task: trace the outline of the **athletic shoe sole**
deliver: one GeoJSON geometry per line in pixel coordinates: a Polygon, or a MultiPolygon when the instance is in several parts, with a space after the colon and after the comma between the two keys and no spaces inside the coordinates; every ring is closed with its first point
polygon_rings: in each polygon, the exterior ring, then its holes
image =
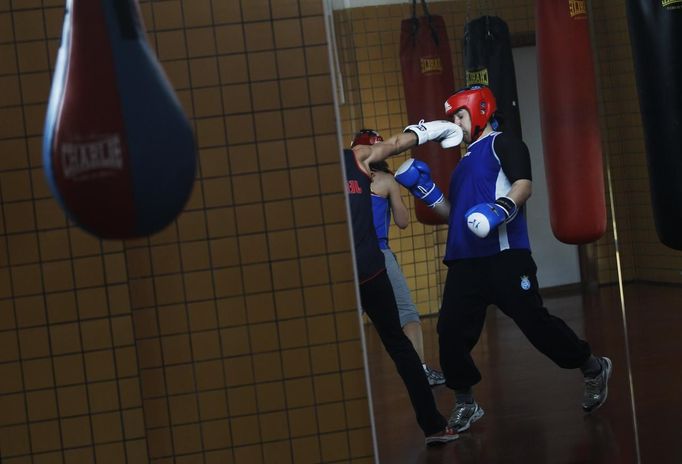
{"type": "Polygon", "coordinates": [[[439,446],[446,444],[455,440],[459,438],[459,435],[455,433],[439,433],[439,434],[426,437],[425,442],[428,447],[432,447],[439,446]]]}

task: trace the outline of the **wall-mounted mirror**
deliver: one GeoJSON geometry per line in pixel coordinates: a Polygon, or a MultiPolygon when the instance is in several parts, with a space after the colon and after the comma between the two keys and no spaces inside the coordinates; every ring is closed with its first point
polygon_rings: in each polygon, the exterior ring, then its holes
{"type": "MultiPolygon", "coordinates": [[[[598,26],[592,39],[595,50],[608,224],[606,233],[596,242],[578,246],[562,244],[553,236],[550,225],[539,114],[534,3],[501,0],[494,2],[428,2],[431,14],[442,16],[447,28],[455,78],[453,91],[464,86],[462,39],[465,22],[481,15],[499,16],[510,26],[523,137],[530,151],[533,176],[533,194],[526,207],[529,236],[541,294],[550,313],[562,319],[580,338],[587,340],[595,354],[609,356],[613,365],[606,404],[589,415],[581,407],[584,385],[581,370],[562,369],[534,348],[515,323],[493,305],[488,308],[484,328],[472,354],[483,380],[474,387],[474,397],[486,413],[458,438],[438,451],[427,450],[403,383],[371,323],[365,318],[366,353],[379,462],[578,463],[680,462],[679,427],[674,425],[681,406],[677,395],[682,380],[674,380],[673,361],[682,349],[674,333],[681,320],[675,305],[679,291],[681,255],[658,244],[651,223],[642,136],[636,111],[637,105],[624,6],[606,0],[586,4],[598,26]]],[[[332,46],[342,138],[347,149],[357,130],[368,127],[387,137],[418,121],[408,121],[400,60],[400,23],[412,15],[412,3],[353,1],[329,2],[333,38],[332,46]]],[[[394,223],[389,227],[388,244],[402,271],[420,319],[418,336],[410,337],[419,353],[420,338],[425,366],[441,372],[437,326],[448,269],[442,262],[446,248],[447,225],[423,225],[417,220],[414,200],[408,191],[401,188],[401,197],[409,212],[409,224],[403,230],[394,223]]],[[[442,384],[431,388],[441,413],[448,419],[455,402],[454,391],[442,384]]],[[[393,172],[410,156],[410,151],[387,159],[393,172]]]]}
{"type": "Polygon", "coordinates": [[[595,27],[597,42],[611,44],[612,50],[602,49],[602,93],[607,119],[615,214],[618,226],[620,260],[624,285],[624,305],[628,323],[628,336],[641,462],[674,463],[682,462],[681,428],[678,420],[682,411],[682,379],[675,374],[682,354],[682,341],[678,335],[682,322],[679,305],[682,300],[682,253],[680,245],[678,194],[671,196],[672,205],[661,208],[662,192],[669,188],[679,188],[682,182],[679,164],[682,157],[679,144],[679,102],[677,78],[680,72],[679,50],[673,47],[660,48],[662,53],[671,53],[672,60],[662,60],[647,46],[649,40],[661,40],[665,43],[680,43],[680,27],[668,28],[664,26],[680,19],[679,2],[643,2],[632,0],[624,3],[632,8],[626,16],[626,7],[618,5],[615,17],[612,10],[603,13],[602,23],[610,27],[595,27]],[[665,149],[652,149],[658,144],[666,144],[675,141],[665,149]],[[662,92],[652,99],[651,89],[662,92]],[[648,64],[642,61],[642,56],[652,59],[648,64]],[[641,79],[649,73],[656,78],[641,79]],[[663,240],[677,249],[662,245],[663,240]],[[645,129],[650,143],[645,143],[645,129]]]}

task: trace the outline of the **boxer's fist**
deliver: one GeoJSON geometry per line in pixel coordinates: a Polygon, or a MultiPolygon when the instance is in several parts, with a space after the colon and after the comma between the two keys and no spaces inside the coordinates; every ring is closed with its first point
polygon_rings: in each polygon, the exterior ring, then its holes
{"type": "Polygon", "coordinates": [[[452,122],[453,126],[449,126],[448,133],[444,138],[440,139],[440,144],[442,148],[446,149],[450,148],[457,147],[462,143],[463,137],[463,133],[461,127],[453,123],[452,122]]]}
{"type": "Polygon", "coordinates": [[[465,217],[469,230],[480,238],[485,238],[490,232],[501,224],[508,222],[515,217],[517,209],[513,199],[506,197],[500,197],[493,203],[481,203],[471,208],[465,213],[465,217]]]}
{"type": "Polygon", "coordinates": [[[418,139],[418,146],[430,141],[440,141],[442,148],[451,148],[457,146],[461,143],[463,136],[461,128],[457,125],[450,121],[441,120],[426,122],[422,119],[418,124],[410,125],[405,128],[404,132],[412,132],[416,134],[418,139]]]}
{"type": "Polygon", "coordinates": [[[413,195],[426,203],[429,207],[433,207],[444,200],[443,194],[430,177],[430,169],[427,164],[421,161],[410,158],[399,167],[394,176],[397,182],[408,189],[413,195]]]}

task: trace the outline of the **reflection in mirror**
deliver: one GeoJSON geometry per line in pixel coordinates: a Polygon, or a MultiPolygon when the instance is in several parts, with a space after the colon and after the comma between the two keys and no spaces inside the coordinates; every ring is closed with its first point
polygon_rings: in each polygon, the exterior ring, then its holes
{"type": "MultiPolygon", "coordinates": [[[[613,219],[610,198],[615,197],[616,209],[624,192],[622,185],[622,152],[613,148],[628,126],[627,116],[615,117],[612,109],[601,113],[604,151],[613,165],[615,193],[605,192],[609,212],[607,233],[596,242],[578,246],[561,244],[552,234],[549,222],[539,118],[532,4],[500,0],[494,10],[479,11],[460,2],[429,2],[430,11],[444,17],[452,50],[455,79],[453,90],[463,87],[462,33],[466,17],[484,14],[503,16],[509,25],[513,43],[524,140],[530,150],[534,193],[525,207],[542,302],[552,314],[565,322],[579,338],[588,341],[593,353],[607,356],[614,362],[605,405],[588,415],[581,406],[585,386],[580,369],[562,369],[536,349],[513,321],[494,306],[488,307],[485,325],[471,354],[483,379],[474,388],[475,400],[486,413],[460,433],[460,438],[434,451],[425,451],[424,436],[418,424],[404,384],[368,317],[365,321],[365,352],[368,363],[378,458],[380,462],[545,463],[639,463],[627,345],[614,220],[625,221],[629,215],[617,209],[613,219]]],[[[418,122],[407,120],[399,53],[400,22],[411,15],[410,4],[361,5],[359,1],[337,2],[333,17],[338,104],[344,148],[349,148],[354,134],[363,127],[377,130],[384,138],[401,133],[406,125],[418,122]]],[[[407,189],[400,187],[399,196],[407,208],[408,224],[403,229],[399,211],[395,211],[387,235],[390,251],[385,254],[394,256],[407,282],[410,297],[420,314],[419,331],[405,331],[428,368],[442,370],[437,325],[448,268],[442,261],[446,251],[447,225],[423,225],[416,220],[415,201],[407,189]]],[[[625,55],[629,45],[622,35],[601,33],[596,43],[599,70],[612,65],[610,51],[615,46],[625,55]]],[[[454,391],[445,385],[436,385],[431,389],[441,414],[448,419],[456,403],[454,391]]],[[[600,100],[615,98],[621,87],[633,84],[602,80],[600,100]]],[[[395,173],[412,154],[408,152],[387,158],[388,168],[395,173]]],[[[635,272],[632,253],[623,253],[625,278],[632,280],[635,272]]],[[[636,348],[644,342],[632,333],[635,367],[642,364],[636,348]]],[[[623,16],[612,18],[613,8],[609,8],[609,21],[622,26],[623,16]]],[[[596,21],[607,21],[605,10],[596,10],[596,21]]],[[[660,374],[649,360],[648,370],[660,374]]],[[[456,386],[457,378],[448,382],[456,386]]]]}
{"type": "MultiPolygon", "coordinates": [[[[609,142],[611,153],[615,216],[618,224],[618,250],[622,265],[624,306],[627,319],[632,381],[636,411],[638,440],[642,462],[682,463],[682,446],[679,419],[682,414],[682,378],[677,374],[682,350],[680,302],[682,298],[682,263],[679,192],[682,185],[682,172],[679,168],[682,155],[679,142],[680,110],[679,78],[681,69],[679,59],[680,28],[673,23],[680,20],[679,10],[663,2],[629,1],[629,30],[633,53],[623,53],[623,59],[612,58],[605,63],[601,73],[608,126],[616,128],[609,142]],[[660,50],[661,55],[651,53],[651,42],[666,43],[660,50]],[[660,58],[667,56],[673,59],[672,63],[660,58]]],[[[620,43],[628,41],[615,29],[626,30],[626,17],[619,17],[618,25],[607,30],[596,26],[598,40],[620,43]]]]}

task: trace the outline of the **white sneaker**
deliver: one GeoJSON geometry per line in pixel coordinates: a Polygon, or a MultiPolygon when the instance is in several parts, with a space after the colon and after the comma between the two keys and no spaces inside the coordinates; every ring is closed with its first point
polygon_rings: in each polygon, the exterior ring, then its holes
{"type": "Polygon", "coordinates": [[[423,367],[427,377],[430,386],[436,386],[444,384],[446,380],[442,372],[434,369],[424,364],[423,367]]]}
{"type": "Polygon", "coordinates": [[[448,422],[448,426],[452,427],[458,432],[464,431],[470,428],[471,424],[481,418],[484,414],[484,410],[474,401],[473,403],[457,403],[452,411],[448,422]]]}

